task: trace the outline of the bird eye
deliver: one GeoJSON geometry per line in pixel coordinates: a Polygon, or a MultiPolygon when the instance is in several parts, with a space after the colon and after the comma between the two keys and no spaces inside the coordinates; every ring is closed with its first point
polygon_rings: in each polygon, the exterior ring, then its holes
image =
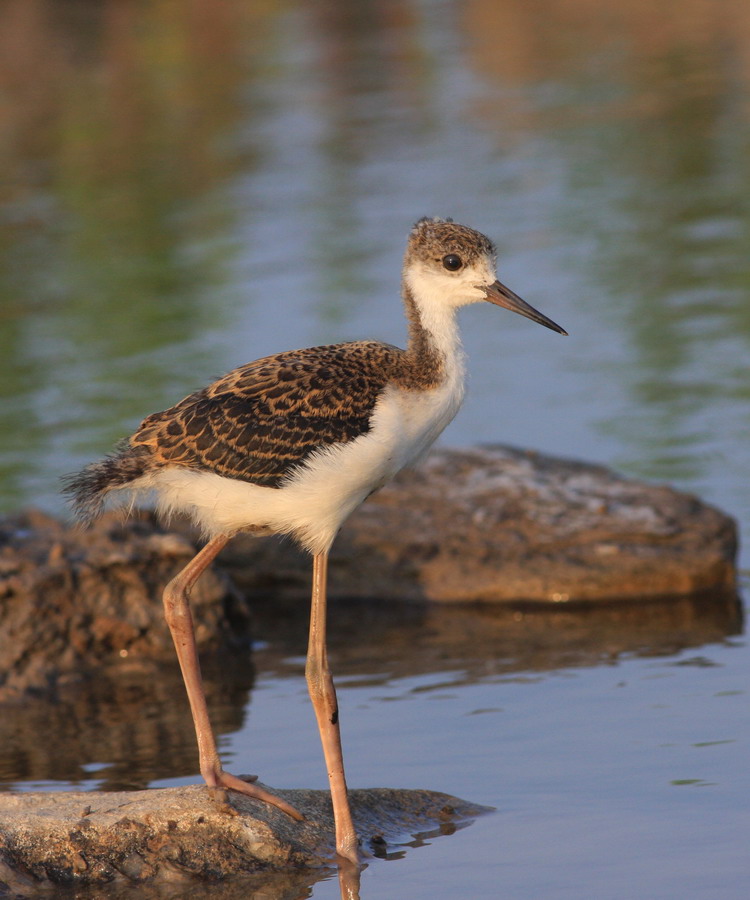
{"type": "Polygon", "coordinates": [[[462,267],[463,263],[460,257],[455,254],[449,254],[443,257],[442,261],[445,268],[450,271],[457,271],[462,267]]]}

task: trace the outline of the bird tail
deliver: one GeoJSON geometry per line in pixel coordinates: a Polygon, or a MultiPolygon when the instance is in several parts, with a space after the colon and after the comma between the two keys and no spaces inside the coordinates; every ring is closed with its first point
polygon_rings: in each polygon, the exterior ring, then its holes
{"type": "Polygon", "coordinates": [[[76,518],[83,524],[88,526],[103,513],[105,499],[111,490],[125,487],[145,473],[147,454],[131,447],[126,440],[116,448],[116,452],[88,465],[82,471],[61,477],[64,485],[62,492],[68,495],[76,518]]]}

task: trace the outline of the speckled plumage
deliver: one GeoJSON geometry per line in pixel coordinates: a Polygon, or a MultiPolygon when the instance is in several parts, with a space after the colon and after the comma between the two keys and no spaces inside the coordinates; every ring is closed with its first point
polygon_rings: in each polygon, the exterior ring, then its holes
{"type": "Polygon", "coordinates": [[[278,489],[286,476],[315,450],[324,445],[346,443],[367,432],[373,408],[382,389],[399,366],[401,350],[372,342],[361,342],[286,352],[242,366],[166,411],[148,416],[130,440],[131,447],[148,449],[152,465],[179,465],[212,470],[224,476],[278,489]]]}
{"type": "Polygon", "coordinates": [[[496,248],[494,243],[482,233],[447,219],[432,217],[423,217],[415,223],[409,234],[406,259],[417,256],[439,262],[445,254],[453,253],[462,256],[464,266],[469,267],[483,254],[495,260],[496,248]]]}

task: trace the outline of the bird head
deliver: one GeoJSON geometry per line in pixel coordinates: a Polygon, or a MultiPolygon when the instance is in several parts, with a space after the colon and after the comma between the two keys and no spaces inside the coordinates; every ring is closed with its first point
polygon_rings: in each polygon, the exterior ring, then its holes
{"type": "Polygon", "coordinates": [[[410,233],[404,260],[404,282],[420,306],[439,306],[456,308],[473,303],[486,301],[520,314],[561,334],[568,334],[562,328],[519,297],[496,278],[496,248],[491,240],[479,232],[448,219],[434,218],[422,218],[415,224],[410,233]]]}

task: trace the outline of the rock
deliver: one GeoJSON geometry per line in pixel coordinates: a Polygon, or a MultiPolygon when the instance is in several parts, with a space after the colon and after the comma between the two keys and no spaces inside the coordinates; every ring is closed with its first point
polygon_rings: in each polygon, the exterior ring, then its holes
{"type": "MultiPolygon", "coordinates": [[[[188,537],[163,530],[149,513],[140,513],[126,523],[118,513],[107,515],[89,532],[66,526],[41,512],[29,511],[0,520],[0,702],[12,700],[32,691],[45,691],[56,685],[63,672],[82,677],[111,660],[174,660],[173,644],[164,619],[160,597],[164,586],[198,550],[188,537]]],[[[192,603],[196,613],[198,645],[204,651],[232,646],[249,639],[249,607],[225,575],[217,570],[206,573],[193,590],[192,603]]]]}
{"type": "MultiPolygon", "coordinates": [[[[731,518],[694,497],[671,489],[622,478],[605,468],[502,447],[435,451],[418,470],[403,473],[353,514],[333,547],[329,593],[335,598],[494,603],[641,600],[672,597],[736,598],[735,578],[736,526],[731,518]]],[[[138,668],[175,658],[160,599],[164,585],[196,552],[198,537],[185,523],[168,532],[148,512],[124,522],[120,513],[107,514],[89,532],[66,526],[44,514],[32,511],[0,520],[0,703],[51,689],[123,660],[138,668]]],[[[249,598],[308,604],[311,562],[289,542],[238,535],[220,557],[221,567],[206,572],[193,589],[192,600],[198,645],[202,653],[246,645],[250,627],[249,598]]]]}
{"type": "MultiPolygon", "coordinates": [[[[508,447],[495,446],[462,450],[438,449],[417,470],[404,472],[350,516],[334,546],[330,566],[330,593],[347,597],[446,602],[542,602],[634,600],[736,593],[736,524],[729,516],[691,496],[668,487],[621,477],[603,466],[559,459],[508,447]]],[[[239,535],[222,556],[222,562],[248,596],[271,591],[277,600],[309,598],[310,564],[292,545],[239,535]]]]}
{"type": "MultiPolygon", "coordinates": [[[[328,791],[296,790],[275,791],[305,815],[300,824],[275,808],[234,793],[212,792],[204,786],[189,787],[118,793],[95,792],[25,793],[0,794],[0,896],[27,897],[45,885],[79,885],[160,882],[194,884],[196,879],[212,881],[238,875],[254,875],[253,888],[258,890],[269,877],[276,885],[281,871],[292,885],[310,884],[312,871],[331,866],[333,855],[333,822],[328,791]]],[[[429,830],[445,834],[489,810],[441,793],[413,790],[369,789],[350,791],[353,815],[365,858],[386,855],[408,837],[429,830]]]]}

